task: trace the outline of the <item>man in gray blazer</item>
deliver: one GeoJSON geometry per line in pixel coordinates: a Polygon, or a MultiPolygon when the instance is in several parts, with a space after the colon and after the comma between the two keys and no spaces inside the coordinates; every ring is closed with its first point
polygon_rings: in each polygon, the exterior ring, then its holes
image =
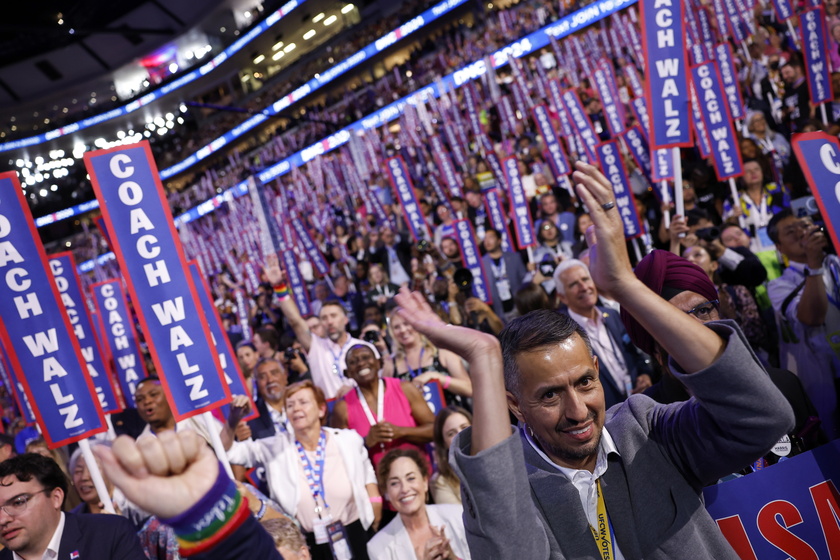
{"type": "Polygon", "coordinates": [[[725,321],[705,326],[652,292],[632,272],[610,184],[595,167],[578,162],[574,177],[579,198],[590,211],[594,226],[586,233],[592,250],[591,271],[596,284],[603,286],[655,338],[671,358],[670,369],[695,396],[684,404],[660,405],[640,394],[606,411],[598,364],[584,331],[567,317],[541,311],[513,320],[498,340],[483,334],[442,324],[418,295],[398,295],[402,315],[437,346],[457,352],[470,363],[474,406],[473,427],[462,432],[452,446],[452,463],[461,478],[465,528],[472,555],[477,558],[578,559],[719,559],[738,558],[702,505],[701,487],[762,457],[793,424],[792,410],[756,361],[740,331],[725,321]],[[521,428],[512,430],[507,420],[508,407],[519,419],[521,428]]]}

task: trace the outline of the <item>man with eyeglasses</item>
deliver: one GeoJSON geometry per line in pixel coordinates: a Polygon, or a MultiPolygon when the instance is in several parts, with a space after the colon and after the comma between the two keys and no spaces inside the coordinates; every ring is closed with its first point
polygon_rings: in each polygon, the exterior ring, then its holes
{"type": "MultiPolygon", "coordinates": [[[[635,270],[636,276],[649,288],[674,306],[703,323],[720,320],[719,303],[716,287],[706,273],[700,267],[684,258],[667,251],[655,250],[640,261],[635,270]]],[[[771,380],[790,403],[794,413],[795,423],[793,430],[781,440],[786,443],[775,448],[780,454],[768,454],[769,461],[774,464],[780,457],[806,450],[825,442],[824,436],[817,428],[817,412],[796,375],[786,370],[769,367],[765,368],[771,380]]],[[[681,382],[668,373],[668,369],[663,367],[665,374],[660,381],[643,393],[662,404],[686,401],[691,396],[681,382]]],[[[623,313],[622,319],[634,343],[644,351],[649,352],[662,367],[667,363],[668,355],[629,314],[623,313]]]]}
{"type": "Polygon", "coordinates": [[[808,218],[798,218],[789,208],[772,218],[768,225],[768,234],[778,250],[790,263],[781,276],[768,284],[768,292],[780,329],[780,363],[798,375],[818,411],[827,435],[832,439],[840,436],[840,415],[837,408],[838,400],[837,382],[840,375],[840,259],[835,255],[826,255],[827,239],[822,229],[808,218]]]}
{"type": "Polygon", "coordinates": [[[125,518],[115,515],[87,514],[77,515],[61,511],[67,489],[66,477],[56,462],[50,458],[30,453],[17,456],[0,463],[0,543],[6,548],[0,552],[0,560],[90,559],[146,560],[133,525],[125,518]]]}

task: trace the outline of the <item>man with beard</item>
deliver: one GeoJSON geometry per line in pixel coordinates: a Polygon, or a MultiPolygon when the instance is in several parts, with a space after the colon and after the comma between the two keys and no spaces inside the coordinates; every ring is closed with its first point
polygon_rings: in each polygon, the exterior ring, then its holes
{"type": "Polygon", "coordinates": [[[755,359],[739,330],[729,322],[702,324],[649,290],[633,273],[627,252],[622,223],[609,181],[593,166],[577,161],[574,176],[579,199],[588,207],[594,226],[587,231],[593,279],[615,296],[623,311],[632,314],[669,355],[668,368],[695,396],[687,402],[661,406],[644,395],[633,395],[607,412],[598,367],[587,332],[568,317],[543,309],[513,320],[497,338],[442,323],[419,294],[398,294],[402,317],[437,346],[457,353],[469,363],[473,382],[473,424],[453,440],[450,457],[461,483],[467,539],[472,557],[503,559],[631,558],[734,559],[738,557],[702,504],[702,487],[761,458],[793,425],[793,411],[755,359]],[[507,416],[508,409],[519,419],[519,429],[511,429],[507,416]]]}
{"type": "Polygon", "coordinates": [[[288,376],[284,366],[280,361],[272,358],[261,358],[255,367],[255,376],[258,398],[255,403],[260,416],[248,422],[253,440],[272,436],[276,433],[288,433],[286,414],[283,405],[283,399],[288,381],[288,376]]]}
{"type": "Polygon", "coordinates": [[[280,267],[277,257],[272,255],[267,258],[264,273],[278,296],[280,308],[293,330],[298,341],[307,355],[312,381],[324,391],[327,399],[340,398],[353,386],[351,381],[344,376],[345,365],[344,361],[347,350],[353,345],[362,341],[351,336],[347,331],[349,319],[343,306],[338,301],[330,300],[324,302],[319,313],[319,318],[327,336],[319,336],[312,332],[306,320],[303,319],[297,306],[289,291],[284,273],[280,267]]]}

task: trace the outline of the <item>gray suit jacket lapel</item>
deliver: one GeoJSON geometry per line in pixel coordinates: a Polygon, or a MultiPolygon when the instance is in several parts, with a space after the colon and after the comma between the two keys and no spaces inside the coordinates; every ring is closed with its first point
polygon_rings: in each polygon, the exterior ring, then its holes
{"type": "Polygon", "coordinates": [[[535,503],[548,524],[551,535],[556,539],[565,558],[587,560],[600,560],[600,556],[584,512],[577,489],[564,475],[548,464],[536,453],[528,442],[523,440],[524,451],[529,480],[535,503]]]}

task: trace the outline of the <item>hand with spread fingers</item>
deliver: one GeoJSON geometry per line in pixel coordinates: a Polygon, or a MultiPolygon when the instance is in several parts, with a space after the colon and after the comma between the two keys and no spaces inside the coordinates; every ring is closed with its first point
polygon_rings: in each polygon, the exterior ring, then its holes
{"type": "Polygon", "coordinates": [[[469,373],[472,383],[473,408],[474,412],[470,454],[476,454],[497,444],[510,436],[511,430],[509,421],[500,343],[494,336],[472,329],[445,324],[432,309],[422,295],[416,292],[410,293],[404,288],[394,297],[400,307],[399,315],[416,330],[425,335],[436,347],[454,352],[469,363],[469,373]]]}
{"type": "Polygon", "coordinates": [[[610,183],[597,167],[578,161],[576,165],[576,170],[573,175],[579,199],[587,206],[593,225],[587,230],[586,235],[590,250],[590,268],[595,284],[611,294],[617,294],[634,284],[636,280],[632,270],[625,242],[623,225],[618,209],[615,204],[615,196],[610,183]]]}
{"type": "Polygon", "coordinates": [[[717,359],[725,345],[717,334],[678,309],[653,292],[636,277],[631,267],[626,245],[622,221],[618,209],[614,204],[614,194],[610,183],[596,167],[578,161],[573,175],[578,196],[589,210],[593,224],[585,233],[590,247],[590,266],[591,276],[597,286],[611,294],[621,305],[623,313],[630,313],[649,332],[671,357],[687,372],[694,372],[706,368],[717,359]]]}
{"type": "Polygon", "coordinates": [[[499,356],[499,363],[501,363],[501,357],[499,343],[495,337],[475,330],[449,325],[443,322],[420,293],[412,292],[403,289],[394,297],[400,307],[400,314],[414,329],[423,334],[437,347],[452,351],[470,362],[475,358],[495,351],[499,356]]]}

